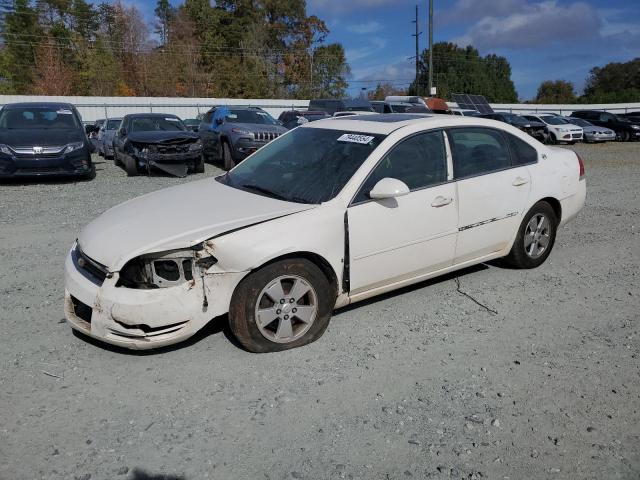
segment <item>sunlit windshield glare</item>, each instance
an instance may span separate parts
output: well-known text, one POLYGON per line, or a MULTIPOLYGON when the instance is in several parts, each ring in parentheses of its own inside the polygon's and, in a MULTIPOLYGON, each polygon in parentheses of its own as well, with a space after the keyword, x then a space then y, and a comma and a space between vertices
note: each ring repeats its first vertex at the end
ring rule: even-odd
POLYGON ((178 117, 155 117, 136 117, 131 120, 131 132, 156 131, 185 131, 186 128, 178 117))
POLYGON ((239 109, 237 110, 231 110, 229 114, 226 117, 226 121, 230 123, 242 123, 259 124, 276 125, 279 123, 266 112, 254 110, 245 110, 239 109))
POLYGON ((541 119, 546 123, 552 125, 563 125, 568 123, 567 121, 562 118, 554 116, 542 116, 541 119))
POLYGON ((337 195, 357 170, 383 139, 384 135, 362 134, 353 134, 343 131, 307 127, 295 129, 264 147, 219 180, 227 185, 274 198, 301 203, 321 203, 329 200, 337 195))
POLYGON ((64 107, 16 107, 14 108, 5 108, 0 111, 0 128, 7 129, 74 129, 79 127, 72 110, 64 107))

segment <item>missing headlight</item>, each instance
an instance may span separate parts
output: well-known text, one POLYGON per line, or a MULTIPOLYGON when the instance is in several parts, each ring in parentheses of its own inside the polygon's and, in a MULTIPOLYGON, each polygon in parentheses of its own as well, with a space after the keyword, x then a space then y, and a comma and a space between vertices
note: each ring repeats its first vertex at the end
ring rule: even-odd
POLYGON ((217 261, 216 257, 209 256, 202 258, 202 250, 189 249, 146 255, 130 260, 122 269, 116 286, 141 289, 163 288, 177 286, 193 280, 195 276, 202 276, 207 269, 214 265, 217 261))

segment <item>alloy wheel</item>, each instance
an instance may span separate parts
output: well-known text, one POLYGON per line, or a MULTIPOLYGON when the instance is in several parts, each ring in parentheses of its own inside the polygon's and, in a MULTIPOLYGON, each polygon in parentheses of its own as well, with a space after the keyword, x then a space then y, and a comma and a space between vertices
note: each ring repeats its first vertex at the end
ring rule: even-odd
POLYGON ((307 281, 300 277, 292 275, 287 275, 276 278, 263 288, 259 295, 255 309, 255 320, 260 333, 269 340, 276 343, 290 343, 302 337, 311 327, 318 313, 318 297, 313 287, 307 281))
POLYGON ((543 214, 537 213, 531 218, 526 227, 524 234, 524 245, 527 255, 531 258, 536 259, 543 255, 549 245, 550 240, 551 226, 549 219, 543 214))

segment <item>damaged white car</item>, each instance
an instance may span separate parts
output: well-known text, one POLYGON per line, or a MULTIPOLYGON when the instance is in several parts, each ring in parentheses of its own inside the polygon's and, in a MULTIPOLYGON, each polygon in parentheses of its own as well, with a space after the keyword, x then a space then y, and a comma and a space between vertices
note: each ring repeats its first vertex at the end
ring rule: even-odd
POLYGON ((225 175, 157 191, 112 208, 86 227, 72 248, 66 262, 65 314, 72 328, 105 342, 135 349, 150 349, 186 340, 214 318, 228 313, 231 330, 246 349, 256 352, 278 351, 311 343, 323 334, 335 308, 474 264, 502 257, 513 266, 530 269, 543 263, 551 252, 558 227, 575 217, 585 203, 584 164, 573 151, 545 146, 506 123, 470 117, 385 114, 316 121, 296 128, 265 146, 225 175))

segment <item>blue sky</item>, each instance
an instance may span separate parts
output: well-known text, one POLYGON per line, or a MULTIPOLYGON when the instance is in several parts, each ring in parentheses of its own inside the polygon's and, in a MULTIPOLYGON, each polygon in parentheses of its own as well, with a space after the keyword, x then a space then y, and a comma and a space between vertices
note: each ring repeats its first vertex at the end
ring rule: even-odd
MULTIPOLYGON (((512 66, 512 77, 521 100, 533 98, 540 81, 562 79, 572 81, 580 94, 589 69, 616 61, 627 61, 640 56, 640 0, 434 0, 434 41, 451 41, 463 46, 471 43, 484 55, 494 53, 505 56, 512 66)), ((315 14, 326 22, 330 30, 327 42, 339 42, 344 45, 352 72, 350 93, 355 94, 362 86, 374 88, 377 80, 384 80, 402 87, 407 86, 415 74, 414 60, 408 60, 415 52, 413 19, 417 2, 420 9, 421 50, 426 43, 428 0, 307 0, 309 14, 315 14)), ((147 16, 152 16, 154 0, 127 2, 139 6, 147 16)))

